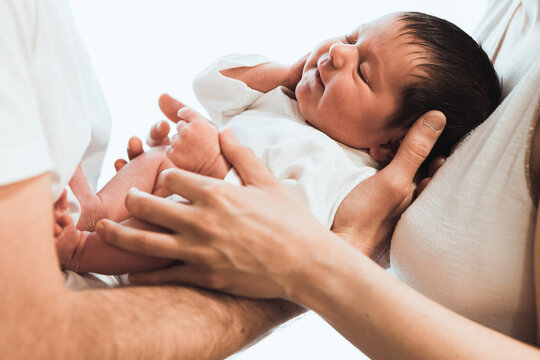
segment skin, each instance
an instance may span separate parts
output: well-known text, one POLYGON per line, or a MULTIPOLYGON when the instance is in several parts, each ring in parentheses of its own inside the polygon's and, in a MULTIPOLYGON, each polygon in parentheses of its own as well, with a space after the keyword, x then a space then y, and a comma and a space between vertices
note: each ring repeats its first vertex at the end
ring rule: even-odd
MULTIPOLYGON (((117 162, 118 173, 95 195, 91 191, 81 167, 78 168, 69 185, 81 204, 82 212, 78 223, 74 224, 69 214, 67 201, 64 195, 55 203, 55 242, 61 268, 81 273, 94 272, 102 274, 117 275, 160 268, 170 265, 171 261, 130 253, 110 245, 94 232, 94 226, 100 219, 105 218, 116 221, 121 221, 125 225, 150 230, 150 225, 131 218, 124 205, 125 194, 131 187, 160 196, 165 197, 171 194, 156 185, 157 176, 165 169, 175 167, 220 179, 224 178, 230 168, 219 147, 218 130, 212 123, 193 114, 192 110, 184 106, 177 113, 177 133, 168 146, 155 147, 151 150, 142 154, 142 144, 136 140, 131 140, 128 148, 129 164, 117 162)), ((157 128, 152 131, 161 131, 166 128, 157 128)))
POLYGON ((401 22, 396 19, 396 15, 389 15, 359 27, 346 36, 333 38, 324 41, 312 51, 306 61, 301 79, 295 91, 301 113, 309 123, 337 141, 355 148, 367 149, 375 160, 387 163, 392 157, 400 139, 404 136, 406 130, 388 126, 390 119, 399 105, 403 89, 415 71, 419 60, 417 46, 408 44, 410 40, 407 36, 400 36, 401 22))
MULTIPOLYGON (((187 283, 253 297, 280 297, 294 301, 318 312, 344 336, 372 358, 432 359, 437 358, 537 359, 540 353, 537 348, 520 342, 454 313, 401 283, 337 236, 321 228, 305 208, 275 179, 270 176, 250 151, 239 144, 226 132, 221 137, 223 151, 247 186, 240 188, 178 170, 166 171, 159 180, 164 187, 182 193, 192 204, 172 204, 139 192, 129 192, 126 206, 138 217, 171 229, 173 236, 160 237, 148 232, 143 234, 109 222, 98 223, 98 231, 110 241, 131 251, 184 259, 187 265, 132 276, 132 280, 142 283, 187 283), (264 208, 252 205, 261 202, 268 204, 264 208), (161 214, 169 214, 171 218, 164 220, 161 214), (280 219, 280 226, 276 228, 276 218, 280 219)), ((418 163, 440 132, 442 119, 436 117, 426 121, 418 121, 405 139, 395 159, 382 171, 374 176, 374 181, 365 185, 362 201, 375 201, 390 213, 405 200, 403 189, 412 182, 418 163), (396 180, 393 176, 399 174, 406 179, 396 180), (370 197, 369 193, 377 190, 377 196, 370 197), (410 158, 412 148, 416 155, 410 158)), ((369 234, 393 225, 383 215, 372 228, 359 229, 369 234)), ((531 161, 537 166, 540 158, 536 153, 531 161)), ((537 143, 540 138, 538 130, 534 137, 537 143)), ((361 218, 361 209, 354 213, 361 218)), ((534 266, 538 269, 537 255, 534 266)), ((535 242, 540 238, 538 231, 535 242)))
MULTIPOLYGON (((402 23, 393 14, 360 27, 348 35, 323 41, 311 53, 289 66, 276 63, 265 63, 252 67, 244 67, 221 70, 223 75, 242 81, 255 90, 266 92, 280 86, 285 86, 294 91, 302 114, 310 124, 338 141, 354 147, 368 149, 375 160, 388 162, 406 130, 388 127, 388 120, 395 111, 400 101, 401 91, 416 67, 416 53, 406 36, 400 36, 402 23)), ((165 97, 159 102, 165 113, 171 113, 171 117, 177 124, 177 132, 167 150, 167 155, 178 168, 222 179, 230 168, 220 149, 217 129, 180 102, 170 102, 165 97), (183 106, 175 113, 174 105, 183 106)), ((88 244, 100 244, 71 263, 100 265, 81 267, 87 271, 96 271, 102 273, 123 273, 149 270, 149 264, 133 256, 132 261, 114 249, 94 240, 88 244), (102 266, 108 263, 112 266, 102 266)), ((344 238, 353 241, 350 232, 356 220, 344 221, 342 216, 338 216, 334 230, 344 238)), ((125 169, 136 167, 141 160, 137 158, 115 176, 116 182, 128 184, 135 182, 125 175, 125 169)), ((121 205, 124 193, 109 189, 108 193, 118 194, 115 201, 121 205)), ((146 172, 142 176, 154 178, 156 172, 146 172)), ((109 202, 102 207, 115 207, 114 203, 109 202)), ((162 263, 156 262, 154 268, 161 267, 162 263)), ((150 192, 149 189, 138 187, 141 191, 150 192)), ((355 242, 355 246, 362 247, 361 243, 355 242)), ((107 185, 100 193, 111 187, 107 185)), ((145 164, 144 169, 152 168, 145 164)), ((164 130, 156 127, 154 131, 164 130)))
POLYGON ((0 255, 0 282, 9 290, 0 297, 0 314, 2 321, 0 328, 0 348, 5 359, 72 359, 76 358, 125 359, 185 358, 222 359, 244 347, 276 325, 301 312, 300 308, 293 304, 281 301, 256 301, 216 294, 202 290, 182 287, 165 287, 153 288, 135 287, 126 289, 73 292, 67 289, 58 267, 53 235, 53 213, 49 175, 45 174, 0 188, 0 237, 2 244, 0 255))
MULTIPOLYGON (((148 233, 133 232, 106 221, 99 228, 114 243, 135 251, 143 251, 158 254, 164 252, 180 257, 190 257, 193 263, 185 267, 136 275, 134 279, 144 283, 165 283, 169 282, 192 283, 221 290, 258 296, 280 296, 300 303, 315 310, 360 349, 374 359, 428 359, 449 358, 472 359, 538 359, 540 338, 532 346, 513 339, 452 312, 392 278, 366 257, 330 233, 322 231, 305 212, 295 205, 290 213, 279 204, 292 200, 280 191, 280 185, 257 174, 256 162, 247 150, 222 136, 222 147, 247 184, 246 188, 233 189, 207 179, 192 178, 176 172, 165 174, 162 181, 173 189, 188 188, 193 204, 189 209, 174 208, 177 219, 166 225, 175 229, 175 235, 161 240, 148 233), (204 222, 196 218, 203 208, 205 212, 204 222), (263 200, 268 202, 264 208, 255 206, 263 200), (230 216, 240 212, 244 218, 230 216)), ((339 210, 347 208, 348 216, 355 216, 361 221, 366 215, 369 219, 365 225, 350 229, 358 242, 373 240, 378 234, 391 232, 394 225, 392 218, 407 201, 411 182, 399 180, 406 173, 412 178, 416 168, 406 161, 399 165, 400 171, 390 165, 398 163, 399 156, 385 169, 368 181, 362 183, 363 191, 357 189, 349 196, 357 201, 346 201, 339 210), (373 213, 365 209, 370 206, 373 213)), ((158 222, 150 213, 165 213, 174 209, 143 194, 129 193, 128 208, 142 218, 158 222)), ((540 131, 538 126, 533 135, 530 157, 531 181, 534 193, 538 194, 540 187, 540 131)), ((411 138, 412 149, 406 137, 400 149, 414 158, 419 158, 431 142, 411 138)), ((540 289, 540 255, 539 250, 540 232, 537 228, 534 240, 535 288, 540 289)), ((410 131, 428 130, 416 125, 410 131)), ((505 42, 511 48, 516 42, 505 42)), ((537 295, 537 310, 540 302, 537 295)))

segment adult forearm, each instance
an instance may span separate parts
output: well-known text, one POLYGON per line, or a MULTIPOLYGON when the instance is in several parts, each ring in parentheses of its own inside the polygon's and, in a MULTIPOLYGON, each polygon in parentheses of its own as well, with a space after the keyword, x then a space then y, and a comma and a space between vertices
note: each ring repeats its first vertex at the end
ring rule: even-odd
POLYGON ((390 275, 366 257, 355 251, 348 245, 339 241, 327 242, 328 248, 324 250, 325 257, 314 257, 316 263, 310 263, 301 276, 295 287, 291 287, 290 298, 318 312, 343 335, 369 356, 374 359, 440 359, 445 358, 478 359, 538 358, 540 353, 537 349, 467 319, 447 309, 415 291, 390 275))
POLYGON ((94 290, 73 294, 71 310, 68 315, 68 320, 71 325, 70 335, 72 358, 129 359, 221 359, 241 349, 277 325, 298 314, 301 310, 298 306, 281 300, 269 301, 259 301, 233 297, 191 288, 167 287, 157 287, 151 288, 136 287, 116 290, 94 290))

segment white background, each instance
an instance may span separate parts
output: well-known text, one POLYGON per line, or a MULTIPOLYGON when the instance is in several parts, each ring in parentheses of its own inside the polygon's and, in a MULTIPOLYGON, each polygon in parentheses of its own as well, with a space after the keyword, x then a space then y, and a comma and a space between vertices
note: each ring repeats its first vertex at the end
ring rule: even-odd
MULTIPOLYGON (((306 53, 325 38, 346 33, 361 23, 369 21, 390 12, 409 10, 426 12, 452 21, 471 34, 484 11, 487 0, 454 0, 450 1, 410 0, 347 1, 343 0, 275 0, 263 2, 252 0, 193 0, 189 1, 171 0, 70 0, 72 9, 110 107, 113 119, 112 136, 100 182, 104 184, 114 173, 113 161, 124 154, 127 140, 131 135, 145 136, 151 124, 162 118, 157 106, 158 95, 166 91, 192 107, 202 111, 191 90, 191 82, 194 76, 214 59, 228 53, 259 53, 282 62, 292 62, 306 53)), ((316 315, 309 314, 277 330, 271 336, 233 358, 240 360, 249 359, 363 359, 359 352, 316 315)))

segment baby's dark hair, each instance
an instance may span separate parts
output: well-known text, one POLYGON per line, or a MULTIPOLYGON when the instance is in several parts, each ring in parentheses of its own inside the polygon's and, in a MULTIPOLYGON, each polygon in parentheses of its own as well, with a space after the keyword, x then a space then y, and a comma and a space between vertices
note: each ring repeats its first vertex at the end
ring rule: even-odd
POLYGON ((445 128, 427 160, 439 155, 448 156, 454 146, 458 142, 471 130, 480 124, 495 110, 501 99, 501 85, 499 79, 489 58, 476 41, 454 24, 434 16, 416 12, 398 13, 398 20, 402 22, 401 35, 409 36, 411 40, 409 44, 417 45, 425 52, 418 66, 421 74, 416 74, 403 91, 402 102, 394 114, 390 122, 391 127, 409 128, 423 114, 430 110, 439 110, 445 114, 447 121, 445 128))

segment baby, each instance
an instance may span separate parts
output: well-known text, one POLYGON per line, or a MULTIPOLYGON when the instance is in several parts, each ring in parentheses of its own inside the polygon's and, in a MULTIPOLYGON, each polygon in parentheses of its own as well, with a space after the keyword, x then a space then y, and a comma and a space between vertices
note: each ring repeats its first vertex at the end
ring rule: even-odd
MULTIPOLYGON (((242 143, 249 146, 273 173, 304 199, 316 217, 330 228, 340 203, 357 184, 375 173, 378 163, 386 163, 393 157, 405 133, 418 117, 430 110, 440 110, 447 116, 447 124, 430 156, 448 155, 455 144, 472 129, 482 122, 498 106, 501 90, 498 78, 488 58, 475 41, 453 24, 435 17, 419 13, 400 13, 389 15, 358 28, 346 36, 325 40, 307 56, 290 66, 270 62, 257 56, 230 56, 220 59, 204 71, 194 82, 195 92, 213 120, 223 128, 231 128, 242 143)), ((239 183, 239 179, 221 154, 218 139, 218 128, 187 109, 180 109, 178 131, 170 147, 156 149, 143 154, 124 166, 112 180, 96 195, 92 194, 80 169, 69 184, 82 206, 81 218, 76 227, 66 214, 65 200, 59 200, 55 206, 57 247, 62 267, 76 271, 115 274, 148 270, 168 265, 171 261, 130 254, 107 244, 93 232, 94 224, 101 218, 127 222, 139 227, 150 226, 131 219, 124 205, 124 198, 129 188, 133 187, 162 196, 171 195, 156 187, 156 178, 165 168, 176 167, 239 183)))

